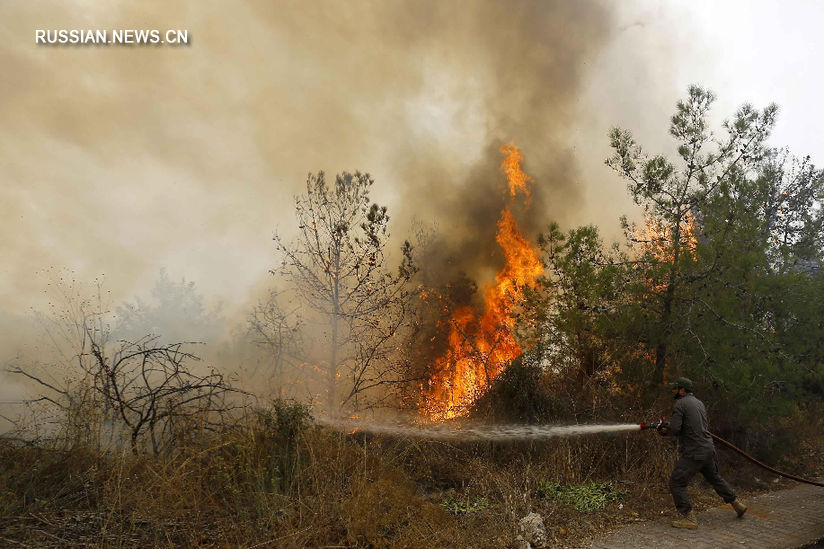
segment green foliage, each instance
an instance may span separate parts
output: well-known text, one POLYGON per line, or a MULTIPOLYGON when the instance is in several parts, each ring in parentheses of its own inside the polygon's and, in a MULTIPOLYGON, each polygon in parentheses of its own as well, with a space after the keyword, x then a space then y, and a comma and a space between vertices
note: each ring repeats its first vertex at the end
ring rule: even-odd
POLYGON ((442 501, 441 505, 445 510, 454 515, 472 514, 477 512, 487 510, 489 506, 487 499, 482 497, 467 497, 460 499, 453 496, 449 496, 442 501))
POLYGON ((295 446, 298 437, 309 425, 312 418, 310 409, 305 403, 283 399, 275 399, 270 408, 257 410, 257 418, 261 436, 272 439, 277 442, 287 446, 295 446))
POLYGON ((288 490, 297 471, 299 458, 298 445, 299 438, 311 424, 311 414, 308 406, 302 403, 280 399, 275 399, 270 408, 257 411, 257 420, 253 432, 254 446, 258 451, 257 461, 265 464, 264 470, 271 472, 270 478, 279 478, 282 490, 288 490))
MULTIPOLYGON (((602 409, 622 396, 648 407, 661 395, 664 379, 685 375, 696 381, 696 391, 711 405, 713 417, 733 418, 740 426, 776 426, 824 393, 824 216, 824 173, 807 158, 800 159, 766 145, 778 111, 773 104, 760 111, 744 104, 718 133, 712 131, 708 116, 715 95, 693 85, 671 119, 670 132, 677 142, 677 156, 647 155, 628 130, 614 129, 609 135, 614 154, 605 162, 626 182, 629 193, 645 214, 643 227, 622 219, 624 241, 611 247, 603 243, 595 227, 579 227, 563 232, 553 223, 539 241, 548 274, 528 297, 526 317, 533 328, 532 339, 542 342, 543 361, 568 394, 572 407, 602 409)), ((754 434, 766 452, 769 440, 754 434)), ((633 405, 629 399, 617 411, 633 405)))
POLYGON ((606 248, 595 226, 584 226, 562 233, 556 224, 552 224, 547 232, 539 237, 539 245, 542 249, 547 267, 547 275, 540 280, 540 288, 546 301, 538 306, 543 312, 536 323, 544 334, 544 347, 552 364, 574 382, 580 384, 593 377, 597 377, 610 366, 612 352, 605 336, 613 329, 607 313, 617 310, 626 288, 626 278, 621 266, 627 260, 619 250, 606 248))
POLYGON ((545 481, 540 483, 538 490, 539 496, 553 499, 571 507, 580 512, 588 512, 603 509, 609 502, 622 501, 627 493, 616 488, 612 482, 592 482, 584 484, 562 485, 553 482, 545 481))
POLYGON ((301 403, 277 399, 269 408, 255 410, 247 427, 215 451, 204 456, 211 480, 221 487, 218 492, 221 499, 252 519, 261 517, 268 508, 275 506, 289 494, 300 471, 300 440, 311 424, 311 417, 308 407, 301 403))
MULTIPOLYGON (((649 158, 626 130, 614 129, 609 137, 615 154, 605 162, 627 181, 628 191, 647 216, 647 226, 654 232, 645 239, 635 227, 626 226, 634 262, 627 273, 648 282, 648 288, 655 289, 633 297, 635 302, 640 298, 649 303, 644 341, 655 359, 652 381, 662 383, 667 363, 671 362, 683 324, 679 318, 682 308, 692 306, 690 284, 719 272, 715 263, 701 264, 695 261, 697 241, 694 233, 695 221, 700 219, 706 207, 718 196, 724 196, 750 173, 757 170, 768 153, 765 143, 774 125, 777 108, 772 104, 759 113, 747 104, 741 107, 732 120, 724 123, 726 135, 720 138, 708 129, 707 116, 714 99, 713 93, 692 85, 686 99, 678 102, 676 112, 671 121, 670 133, 679 142, 678 151, 683 165, 677 166, 661 155, 649 158)), ((724 233, 722 240, 728 242, 729 233, 724 233)))

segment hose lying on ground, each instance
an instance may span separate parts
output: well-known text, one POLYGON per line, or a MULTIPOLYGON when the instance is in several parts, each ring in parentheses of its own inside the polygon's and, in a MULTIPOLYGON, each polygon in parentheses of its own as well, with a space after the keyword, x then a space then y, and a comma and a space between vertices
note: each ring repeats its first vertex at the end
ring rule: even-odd
POLYGON ((710 433, 710 436, 717 442, 735 451, 753 463, 775 474, 798 482, 805 483, 817 486, 824 487, 824 483, 819 482, 806 479, 797 476, 782 472, 771 467, 756 459, 731 443, 714 434, 710 433))

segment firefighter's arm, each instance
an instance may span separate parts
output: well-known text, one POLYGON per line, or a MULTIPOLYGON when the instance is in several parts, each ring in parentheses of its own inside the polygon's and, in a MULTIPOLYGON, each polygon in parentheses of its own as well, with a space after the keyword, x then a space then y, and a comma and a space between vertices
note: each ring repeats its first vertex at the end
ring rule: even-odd
POLYGON ((668 425, 670 433, 674 435, 678 435, 681 431, 683 426, 683 410, 681 406, 677 405, 674 408, 673 413, 668 425))

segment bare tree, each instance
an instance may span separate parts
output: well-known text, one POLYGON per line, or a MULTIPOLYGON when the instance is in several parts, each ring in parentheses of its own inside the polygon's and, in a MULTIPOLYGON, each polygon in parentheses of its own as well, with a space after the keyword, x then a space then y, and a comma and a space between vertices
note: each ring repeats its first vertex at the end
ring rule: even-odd
POLYGON ((158 336, 148 335, 133 341, 109 342, 109 328, 99 291, 97 302, 64 292, 63 297, 69 300, 51 333, 53 343, 61 347, 59 355, 65 359, 47 369, 16 365, 6 370, 34 382, 42 392, 35 400, 50 403, 69 416, 71 422, 85 423, 88 430, 94 428, 94 419, 111 426, 114 432, 126 431, 132 451, 137 454, 143 441, 150 442, 154 453, 170 448, 184 423, 186 431, 215 429, 234 406, 227 398, 233 393, 241 393, 226 382, 221 374, 213 371, 200 375, 188 366, 190 362, 198 360, 197 356, 185 350, 187 343, 161 344, 158 336), (62 376, 55 372, 64 369, 62 376), (68 342, 68 349, 60 344, 68 342))
POLYGON ((328 358, 326 367, 327 405, 332 412, 367 389, 398 380, 397 373, 388 359, 393 346, 397 347, 398 331, 406 315, 409 296, 407 283, 414 272, 411 245, 406 241, 402 247, 400 265, 394 272, 387 266, 388 220, 387 208, 370 202, 369 191, 374 181, 368 174, 344 172, 336 177, 333 186, 328 184, 323 172, 308 175, 305 195, 296 198, 296 214, 299 232, 295 242, 287 243, 277 234, 274 239, 282 260, 280 268, 272 272, 280 274, 295 288, 305 304, 324 318, 329 331, 324 340, 328 358), (342 399, 338 393, 339 375, 349 381, 348 391, 342 399))
POLYGON ((272 290, 266 300, 262 301, 253 309, 248 318, 248 335, 256 345, 262 349, 270 356, 272 368, 272 378, 275 384, 275 393, 281 398, 285 397, 285 385, 287 381, 286 368, 290 366, 295 366, 303 346, 301 332, 303 321, 295 308, 285 309, 279 303, 279 293, 272 290))

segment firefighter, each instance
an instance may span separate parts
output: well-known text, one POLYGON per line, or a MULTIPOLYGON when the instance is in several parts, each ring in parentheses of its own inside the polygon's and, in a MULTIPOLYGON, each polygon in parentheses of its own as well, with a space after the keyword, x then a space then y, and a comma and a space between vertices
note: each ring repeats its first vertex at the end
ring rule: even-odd
POLYGON ((714 444, 708 430, 707 414, 704 404, 694 396, 692 380, 681 377, 669 385, 675 400, 673 413, 669 422, 663 423, 659 430, 660 435, 672 435, 678 438, 679 456, 669 480, 669 486, 676 508, 681 516, 672 522, 672 527, 695 529, 698 525, 692 506, 687 494, 687 486, 696 473, 700 472, 725 502, 731 504, 740 519, 748 509, 746 505, 738 499, 735 493, 719 473, 716 461, 714 444))

